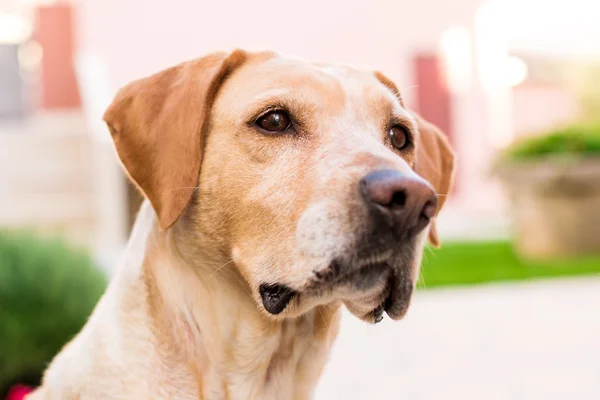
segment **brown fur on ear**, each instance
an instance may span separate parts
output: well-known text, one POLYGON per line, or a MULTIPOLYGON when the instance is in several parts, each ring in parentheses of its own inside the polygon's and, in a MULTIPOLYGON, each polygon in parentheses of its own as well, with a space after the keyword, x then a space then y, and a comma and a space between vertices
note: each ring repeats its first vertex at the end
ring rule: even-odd
MULTIPOLYGON (((452 186, 454 174, 454 165, 455 155, 450 146, 446 137, 439 128, 425 120, 416 113, 411 112, 417 123, 419 131, 419 136, 416 145, 417 149, 415 161, 415 171, 421 176, 431 183, 438 196, 438 205, 437 214, 440 211, 452 186)), ((373 73, 381 83, 394 93, 402 106, 404 106, 398 88, 391 80, 381 73, 377 71, 373 73)), ((434 247, 439 247, 440 242, 436 227, 435 220, 432 220, 429 235, 429 240, 434 247)))
MULTIPOLYGON (((432 184, 438 196, 438 214, 441 209, 452 186, 454 174, 454 164, 455 156, 450 146, 446 137, 439 128, 425 120, 416 113, 412 113, 417 122, 419 130, 419 136, 416 144, 417 148, 415 163, 415 169, 417 173, 432 184)), ((429 239, 433 246, 438 247, 440 243, 438 234, 436 228, 435 221, 432 221, 429 234, 429 239)))
POLYGON ((120 90, 103 116, 110 130, 118 155, 131 179, 150 201, 157 215, 162 228, 167 229, 178 219, 190 200, 198 181, 203 149, 203 139, 206 132, 211 106, 220 85, 227 75, 245 61, 247 53, 237 50, 230 54, 217 53, 195 60, 183 63, 146 78, 132 82, 120 90))

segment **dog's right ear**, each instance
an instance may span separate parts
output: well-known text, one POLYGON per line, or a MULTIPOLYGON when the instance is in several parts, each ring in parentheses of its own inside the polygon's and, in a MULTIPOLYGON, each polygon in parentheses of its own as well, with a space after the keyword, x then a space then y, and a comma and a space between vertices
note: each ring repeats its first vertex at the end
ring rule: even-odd
MULTIPOLYGON (((419 131, 418 143, 415 164, 415 171, 421 176, 431 183, 435 190, 438 197, 438 206, 437 213, 439 213, 449 194, 452 186, 455 170, 455 155, 445 134, 436 126, 422 118, 421 116, 413 112, 413 115, 417 123, 419 131)), ((440 243, 435 220, 432 220, 429 235, 429 240, 434 247, 439 247, 440 243)))
POLYGON ((203 150, 204 139, 211 107, 219 87, 227 75, 246 60, 246 52, 237 50, 228 55, 223 53, 213 54, 200 59, 184 63, 151 76, 131 83, 119 91, 104 115, 104 119, 109 128, 119 157, 131 179, 150 201, 157 215, 161 228, 166 229, 178 219, 190 200, 198 181, 203 150))

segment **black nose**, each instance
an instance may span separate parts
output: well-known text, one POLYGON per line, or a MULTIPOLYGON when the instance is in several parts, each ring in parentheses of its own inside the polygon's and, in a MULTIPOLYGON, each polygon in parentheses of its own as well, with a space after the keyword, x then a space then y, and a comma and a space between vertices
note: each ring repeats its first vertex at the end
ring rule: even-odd
POLYGON ((414 174, 409 175, 395 170, 379 170, 370 173, 363 178, 360 183, 362 195, 369 204, 374 205, 380 212, 389 216, 397 224, 408 229, 414 229, 416 234, 426 227, 429 222, 435 215, 437 208, 437 196, 429 183, 414 174))

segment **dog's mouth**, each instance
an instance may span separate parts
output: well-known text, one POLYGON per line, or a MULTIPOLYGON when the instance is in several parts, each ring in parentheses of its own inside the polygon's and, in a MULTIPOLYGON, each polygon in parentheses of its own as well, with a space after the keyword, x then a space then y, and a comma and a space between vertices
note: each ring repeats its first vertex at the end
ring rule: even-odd
POLYGON ((355 263, 351 266, 338 259, 332 261, 326 269, 315 271, 313 276, 301 290, 295 290, 284 284, 262 284, 259 289, 263 305, 266 311, 274 315, 281 314, 293 300, 304 297, 314 297, 328 299, 336 298, 343 301, 350 312, 364 321, 375 323, 381 322, 384 317, 384 312, 393 320, 401 319, 408 309, 412 295, 414 284, 408 265, 401 265, 397 260, 392 262, 391 251, 385 255, 370 257, 363 261, 355 263))
POLYGON ((364 321, 378 323, 382 321, 385 313, 393 320, 400 320, 405 314, 408 309, 412 295, 414 283, 410 276, 409 270, 404 266, 400 266, 390 261, 380 262, 381 263, 369 264, 364 266, 333 284, 334 288, 338 285, 343 288, 342 299, 347 308, 350 312, 364 321))

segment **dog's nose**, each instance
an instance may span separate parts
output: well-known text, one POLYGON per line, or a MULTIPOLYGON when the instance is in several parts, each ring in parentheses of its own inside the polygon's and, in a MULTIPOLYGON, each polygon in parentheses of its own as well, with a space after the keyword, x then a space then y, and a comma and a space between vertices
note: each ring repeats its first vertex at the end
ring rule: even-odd
POLYGON ((437 197, 430 184, 416 175, 410 175, 394 170, 379 170, 367 174, 361 181, 361 192, 367 202, 374 205, 383 212, 392 216, 396 223, 410 229, 415 229, 416 233, 420 232, 435 215, 437 208, 437 197))

